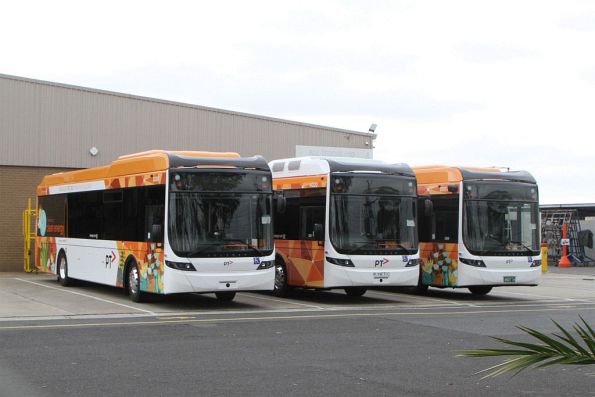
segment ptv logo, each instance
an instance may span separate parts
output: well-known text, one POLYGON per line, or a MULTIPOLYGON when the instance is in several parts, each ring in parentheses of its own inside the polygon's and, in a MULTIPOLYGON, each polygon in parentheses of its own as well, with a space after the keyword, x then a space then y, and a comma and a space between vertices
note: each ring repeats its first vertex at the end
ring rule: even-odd
POLYGON ((112 265, 116 259, 116 254, 112 251, 110 255, 106 255, 105 258, 105 267, 108 268, 108 266, 111 270, 112 265))
POLYGON ((375 267, 382 267, 386 264, 389 263, 389 260, 385 258, 381 258, 383 259, 375 260, 375 267))

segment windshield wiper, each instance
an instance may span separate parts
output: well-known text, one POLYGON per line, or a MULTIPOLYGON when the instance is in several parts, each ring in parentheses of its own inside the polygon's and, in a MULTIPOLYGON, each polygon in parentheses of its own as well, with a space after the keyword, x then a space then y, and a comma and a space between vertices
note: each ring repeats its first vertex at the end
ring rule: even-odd
MULTIPOLYGON (((355 254, 364 251, 368 249, 391 249, 394 247, 386 247, 386 244, 383 248, 378 245, 382 243, 385 244, 387 240, 374 240, 374 241, 362 243, 362 244, 350 250, 350 254, 355 254)), ((391 244, 394 244, 396 248, 403 250, 407 252, 409 249, 398 243, 391 241, 391 244)))
POLYGON ((502 244, 502 246, 504 246, 508 244, 515 244, 521 247, 525 250, 532 254, 533 252, 533 250, 522 242, 518 241, 513 241, 511 240, 507 242, 502 244))
POLYGON ((204 244, 200 244, 203 246, 198 249, 194 251, 190 252, 186 255, 185 256, 191 258, 189 257, 194 257, 210 249, 215 248, 222 245, 218 242, 216 243, 204 244))
POLYGON ((245 247, 250 249, 257 253, 258 256, 263 256, 263 252, 261 250, 254 246, 245 242, 245 241, 238 239, 226 239, 221 241, 222 245, 225 245, 225 243, 237 244, 241 244, 245 247))
POLYGON ((409 251, 409 248, 408 248, 397 242, 393 240, 376 240, 376 243, 379 244, 384 244, 384 247, 382 248, 393 248, 392 245, 397 246, 395 247, 405 251, 409 251), (390 245, 388 246, 387 247, 387 242, 390 245))

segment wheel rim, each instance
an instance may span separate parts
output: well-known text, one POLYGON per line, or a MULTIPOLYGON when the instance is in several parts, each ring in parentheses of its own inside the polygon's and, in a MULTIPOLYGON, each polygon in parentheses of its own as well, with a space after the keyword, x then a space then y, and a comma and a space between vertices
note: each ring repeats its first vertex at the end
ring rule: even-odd
POLYGON ((282 265, 278 264, 275 268, 275 283, 274 287, 276 291, 277 290, 281 289, 285 286, 286 282, 286 278, 285 271, 284 267, 282 265))
POLYGON ((139 289, 139 282, 138 271, 137 267, 133 265, 130 269, 129 274, 129 288, 130 294, 134 295, 138 293, 139 289))
POLYGON ((63 255, 60 259, 59 271, 59 275, 61 279, 65 279, 66 277, 66 261, 63 255))

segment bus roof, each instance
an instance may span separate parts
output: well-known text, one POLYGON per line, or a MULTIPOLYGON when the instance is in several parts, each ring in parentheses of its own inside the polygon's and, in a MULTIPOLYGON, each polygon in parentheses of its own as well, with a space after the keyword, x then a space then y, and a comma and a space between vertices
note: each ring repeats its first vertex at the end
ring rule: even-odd
POLYGON ((313 156, 301 157, 275 160, 270 162, 269 164, 275 178, 281 178, 298 176, 326 174, 330 172, 380 172, 388 174, 396 174, 415 177, 413 171, 409 165, 402 163, 393 164, 378 160, 353 158, 313 156))
POLYGON ((534 178, 528 171, 504 171, 503 169, 495 167, 462 167, 438 165, 433 165, 429 166, 422 166, 412 167, 415 173, 419 184, 442 183, 454 183, 466 180, 504 180, 531 183, 536 183, 534 178))
POLYGON ((236 166, 251 161, 255 161, 254 168, 260 168, 267 163, 260 157, 255 157, 248 159, 240 159, 240 154, 233 152, 183 151, 151 150, 143 152, 122 156, 108 165, 80 170, 64 172, 48 175, 43 178, 37 189, 56 185, 77 183, 131 175, 163 171, 173 167, 185 167, 206 165, 229 166, 236 166))

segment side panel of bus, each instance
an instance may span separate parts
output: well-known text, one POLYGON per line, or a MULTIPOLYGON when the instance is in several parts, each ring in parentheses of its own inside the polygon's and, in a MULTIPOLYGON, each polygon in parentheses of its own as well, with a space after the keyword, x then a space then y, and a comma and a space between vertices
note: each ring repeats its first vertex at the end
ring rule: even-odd
POLYGON ((453 287, 457 286, 458 276, 458 244, 454 243, 441 243, 425 242, 420 244, 420 262, 421 280, 422 284, 443 287, 453 287))
POLYGON ((58 254, 64 254, 68 263, 68 272, 70 277, 118 287, 124 287, 124 273, 126 261, 133 258, 139 268, 140 276, 140 287, 142 291, 157 293, 163 293, 164 263, 164 255, 163 248, 154 243, 144 242, 125 242, 88 240, 48 237, 37 237, 36 242, 36 268, 41 272, 57 273, 58 254))
POLYGON ((460 216, 460 195, 455 192, 450 192, 443 186, 437 185, 418 185, 418 193, 422 196, 421 201, 430 196, 432 203, 431 215, 423 213, 424 203, 420 202, 418 208, 420 212, 418 214, 420 258, 420 279, 422 284, 438 287, 457 287, 459 275, 458 248, 460 216))
POLYGON ((284 214, 275 214, 275 247, 277 252, 283 259, 285 263, 288 277, 288 284, 294 286, 320 288, 324 288, 324 241, 315 240, 314 235, 315 224, 325 227, 327 214, 327 199, 328 195, 326 183, 327 179, 326 175, 311 176, 282 179, 274 181, 275 189, 282 189, 286 200, 286 208, 284 214))
POLYGON ((324 245, 317 241, 297 240, 276 240, 275 243, 277 252, 283 259, 285 263, 288 277, 288 284, 293 286, 310 287, 320 288, 324 287, 324 245))

